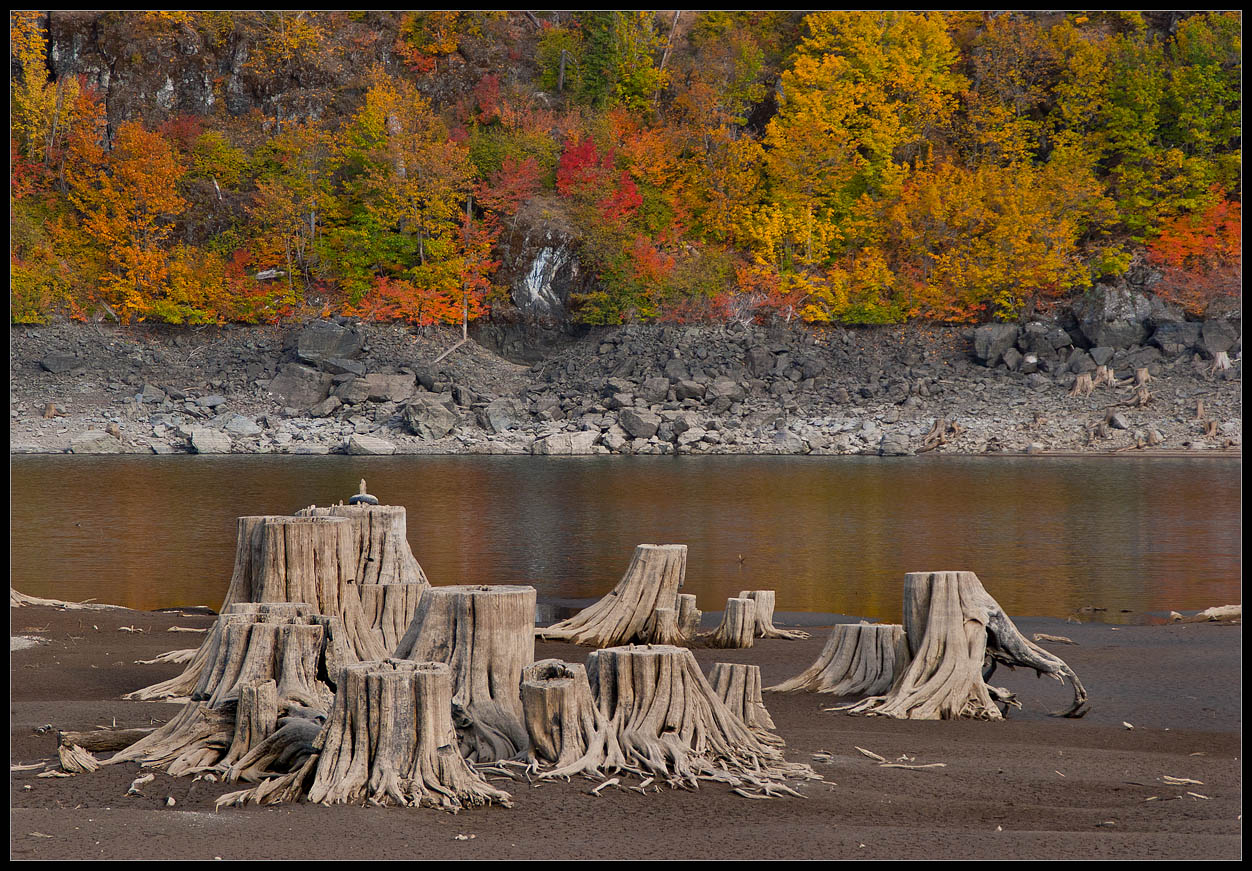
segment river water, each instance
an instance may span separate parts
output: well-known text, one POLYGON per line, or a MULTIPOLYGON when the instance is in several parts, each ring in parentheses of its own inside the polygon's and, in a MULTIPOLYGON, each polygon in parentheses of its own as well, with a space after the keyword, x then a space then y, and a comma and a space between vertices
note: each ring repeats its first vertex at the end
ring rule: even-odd
POLYGON ((87 457, 11 456, 11 584, 27 594, 69 600, 93 599, 140 609, 200 605, 217 608, 227 588, 233 562, 236 515, 279 514, 347 499, 363 476, 382 503, 406 505, 412 550, 434 584, 531 584, 542 599, 594 599, 614 587, 638 543, 686 543, 689 547, 686 587, 705 611, 722 610, 726 598, 746 589, 775 589, 779 612, 830 612, 898 622, 905 571, 972 569, 1011 616, 1065 616, 1079 611, 1110 622, 1137 622, 1149 615, 1241 602, 1241 460, 1236 458, 730 457, 319 457, 263 456, 87 457))

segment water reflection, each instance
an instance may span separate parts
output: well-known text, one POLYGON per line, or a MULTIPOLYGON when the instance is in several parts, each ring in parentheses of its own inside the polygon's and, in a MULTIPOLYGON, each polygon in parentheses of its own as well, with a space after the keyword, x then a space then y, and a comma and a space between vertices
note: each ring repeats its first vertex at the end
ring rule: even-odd
POLYGON ((871 458, 192 457, 16 457, 11 458, 12 585, 34 595, 115 602, 141 608, 221 603, 233 560, 234 517, 243 514, 288 513, 311 504, 329 504, 352 495, 361 476, 383 502, 407 506, 411 547, 434 583, 523 583, 536 585, 541 597, 591 598, 615 584, 637 542, 689 544, 688 586, 705 610, 720 610, 725 599, 743 589, 775 588, 780 611, 837 612, 898 621, 902 576, 908 570, 971 569, 1011 614, 1064 616, 1088 605, 1133 612, 1187 610, 1240 601, 1239 459, 871 458))

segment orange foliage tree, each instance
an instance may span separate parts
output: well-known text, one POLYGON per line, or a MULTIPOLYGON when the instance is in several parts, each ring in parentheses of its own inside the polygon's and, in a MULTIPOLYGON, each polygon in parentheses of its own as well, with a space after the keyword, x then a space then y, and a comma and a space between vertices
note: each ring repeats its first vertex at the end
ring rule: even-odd
POLYGON ((1211 205, 1201 213, 1181 216, 1166 222, 1157 238, 1149 246, 1149 261, 1163 271, 1163 278, 1155 288, 1157 294, 1182 306, 1189 313, 1200 316, 1214 300, 1241 296, 1241 206, 1238 201, 1227 198, 1220 189, 1213 189, 1214 199, 1211 205))

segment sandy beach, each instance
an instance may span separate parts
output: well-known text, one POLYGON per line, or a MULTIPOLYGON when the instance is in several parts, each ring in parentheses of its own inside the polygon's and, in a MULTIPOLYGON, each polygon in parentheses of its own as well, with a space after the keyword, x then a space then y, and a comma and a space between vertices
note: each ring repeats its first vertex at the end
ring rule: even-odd
MULTIPOLYGON (((1017 692, 1024 705, 1004 722, 908 722, 828 712, 836 700, 823 694, 764 694, 790 761, 810 763, 823 779, 798 786, 805 799, 748 800, 719 784, 645 794, 610 786, 593 796, 598 781, 544 783, 492 781, 511 792, 515 807, 471 810, 455 815, 429 809, 299 805, 214 809, 214 799, 235 786, 158 774, 136 797, 125 794, 140 770, 132 762, 73 777, 37 777, 40 768, 11 771, 11 857, 22 859, 579 859, 586 858, 673 859, 1238 858, 1241 854, 1241 625, 1215 623, 1117 627, 1028 618, 1015 621, 1023 632, 1063 635, 1077 643, 1052 647, 1075 669, 1091 694, 1092 710, 1083 720, 1053 719, 1046 712, 1067 702, 1067 687, 1020 672, 998 671, 994 682, 1017 692), (917 764, 944 763, 920 770, 882 768, 857 747, 891 760, 906 756, 917 764), (1199 782, 1170 786, 1165 777, 1199 782)), ((11 636, 39 640, 10 654, 11 765, 56 761, 56 730, 143 727, 165 722, 178 708, 172 704, 122 701, 122 694, 178 674, 182 666, 135 664, 171 649, 196 645, 199 635, 168 632, 172 626, 204 628, 214 619, 206 614, 24 607, 11 609, 11 636)), ((758 663, 766 686, 797 674, 818 656, 829 630, 816 624, 808 641, 758 640, 750 650, 694 650, 705 671, 716 661, 758 663)), ((535 655, 584 662, 588 649, 540 641, 535 655)))

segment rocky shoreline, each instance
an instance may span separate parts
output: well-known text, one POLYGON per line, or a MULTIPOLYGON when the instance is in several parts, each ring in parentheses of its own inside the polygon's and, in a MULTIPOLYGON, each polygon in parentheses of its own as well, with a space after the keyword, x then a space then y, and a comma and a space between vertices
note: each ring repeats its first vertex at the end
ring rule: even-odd
POLYGON ((811 329, 794 327, 633 325, 560 335, 543 348, 520 342, 520 328, 487 324, 436 363, 460 339, 459 331, 326 320, 283 326, 183 328, 70 323, 10 329, 10 432, 12 453, 159 454, 780 454, 859 455, 1169 452, 1229 454, 1241 450, 1241 327, 1238 313, 1200 323, 1168 318, 1146 309, 1137 321, 1108 306, 1086 317, 967 328, 934 326, 811 329), (1075 381, 1105 366, 1117 382, 1075 392, 1075 381), (1132 384, 1138 369, 1148 372, 1147 393, 1132 384))

